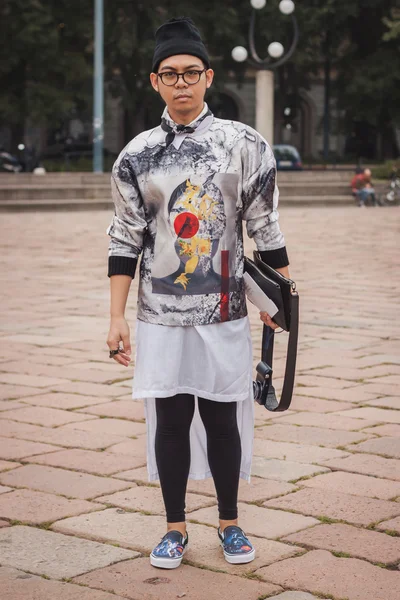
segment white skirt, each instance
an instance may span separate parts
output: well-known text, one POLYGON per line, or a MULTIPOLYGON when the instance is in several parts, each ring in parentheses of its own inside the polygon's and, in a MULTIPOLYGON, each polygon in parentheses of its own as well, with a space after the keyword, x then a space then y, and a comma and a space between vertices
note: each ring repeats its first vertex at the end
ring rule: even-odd
POLYGON ((219 402, 237 402, 237 421, 241 440, 242 454, 240 478, 250 481, 254 431, 254 407, 252 377, 252 346, 249 321, 247 317, 239 320, 216 324, 188 327, 174 327, 151 324, 138 320, 136 331, 136 358, 132 397, 144 400, 147 431, 147 465, 149 482, 159 479, 155 457, 155 436, 157 424, 155 405, 155 398, 167 398, 180 393, 195 395, 195 411, 190 431, 191 459, 189 479, 204 479, 212 476, 208 462, 206 432, 198 410, 197 397, 219 402))

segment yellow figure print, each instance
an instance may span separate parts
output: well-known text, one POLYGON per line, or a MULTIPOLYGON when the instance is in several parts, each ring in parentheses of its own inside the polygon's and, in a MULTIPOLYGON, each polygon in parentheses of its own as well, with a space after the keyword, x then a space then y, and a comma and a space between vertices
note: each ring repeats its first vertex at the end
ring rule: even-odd
POLYGON ((193 256, 193 257, 189 259, 185 266, 185 272, 183 273, 178 277, 176 279, 174 283, 182 285, 186 292, 187 286, 189 283, 190 279, 187 275, 194 272, 197 266, 199 260, 199 256, 193 256))
POLYGON ((197 216, 199 220, 208 219, 215 220, 216 216, 213 212, 214 207, 219 203, 214 201, 212 197, 205 193, 201 198, 200 196, 201 186, 193 185, 188 179, 186 182, 186 190, 181 200, 177 203, 177 207, 181 207, 197 216))
MULTIPOLYGON (((181 180, 180 184, 173 190, 167 207, 169 223, 175 235, 173 239, 174 249, 179 260, 176 270, 162 277, 152 276, 153 291, 157 294, 178 295, 199 295, 213 293, 217 293, 221 286, 221 275, 214 270, 213 260, 219 250, 219 240, 223 237, 227 222, 223 197, 220 189, 213 181, 214 177, 210 176, 203 183, 193 183, 189 178, 181 180)), ((161 255, 159 259, 160 267, 165 264, 166 259, 161 255)))
POLYGON ((193 237, 190 243, 179 241, 181 248, 180 255, 185 255, 191 257, 187 262, 185 266, 185 271, 173 282, 177 284, 181 284, 184 288, 186 290, 189 280, 188 274, 193 273, 197 267, 200 256, 207 256, 210 254, 211 246, 211 240, 197 237, 193 237))

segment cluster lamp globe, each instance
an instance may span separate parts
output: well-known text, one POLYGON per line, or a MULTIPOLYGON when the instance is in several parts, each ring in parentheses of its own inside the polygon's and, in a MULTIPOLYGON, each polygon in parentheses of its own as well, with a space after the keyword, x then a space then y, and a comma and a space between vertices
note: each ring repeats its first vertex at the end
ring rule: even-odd
POLYGON ((279 7, 280 12, 286 15, 289 15, 293 13, 295 9, 295 5, 293 1, 291 0, 281 0, 279 7))
POLYGON ((250 0, 251 6, 255 9, 259 10, 265 7, 266 5, 266 0, 250 0))
POLYGON ((248 56, 248 53, 246 48, 242 46, 236 46, 232 51, 232 58, 237 62, 245 62, 248 56))
POLYGON ((284 53, 284 49, 283 45, 279 42, 272 42, 268 47, 268 53, 271 57, 276 59, 280 58, 283 54, 284 53))

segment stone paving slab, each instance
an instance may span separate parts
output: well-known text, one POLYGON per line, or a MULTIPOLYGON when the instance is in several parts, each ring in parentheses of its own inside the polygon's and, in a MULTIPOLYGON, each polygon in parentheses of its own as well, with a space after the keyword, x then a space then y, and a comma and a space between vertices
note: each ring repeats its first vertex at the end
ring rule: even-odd
POLYGON ((385 458, 379 456, 367 454, 354 454, 348 457, 340 459, 332 459, 323 463, 327 466, 334 469, 363 474, 400 481, 400 460, 385 458))
POLYGON ((147 553, 155 546, 165 533, 166 527, 166 521, 164 516, 151 516, 140 513, 129 512, 119 508, 109 508, 99 512, 64 519, 53 524, 50 529, 59 532, 113 544, 118 544, 123 547, 147 553))
POLYGON ((51 452, 59 450, 59 447, 43 443, 39 443, 11 438, 2 437, 0 440, 0 458, 6 460, 21 459, 27 456, 44 453, 45 452, 51 452))
POLYGON ((16 400, 0 400, 0 412, 4 411, 13 410, 26 407, 26 404, 23 403, 16 400))
POLYGON ((2 592, 2 600, 55 600, 56 597, 62 600, 123 600, 122 597, 96 590, 93 590, 74 584, 56 581, 52 581, 21 571, 7 567, 0 567, 0 585, 2 592))
MULTIPOLYGON (((95 433, 86 431, 79 429, 65 429, 61 427, 54 429, 44 427, 34 433, 30 434, 25 434, 32 440, 47 442, 50 444, 56 444, 68 448, 81 448, 91 450, 97 450, 114 446, 126 441, 127 437, 103 433, 95 433)), ((58 446, 55 450, 60 450, 58 446)))
POLYGON ((78 412, 91 414, 101 416, 115 417, 143 421, 145 417, 144 412, 144 405, 142 401, 135 401, 130 399, 128 400, 118 400, 81 409, 78 412))
MULTIPOLYGON (((341 380, 358 381, 361 379, 365 379, 379 377, 388 375, 391 373, 396 373, 399 367, 395 365, 385 364, 365 369, 365 367, 361 368, 341 368, 339 376, 341 380)), ((337 377, 338 372, 336 367, 326 367, 326 368, 313 371, 314 374, 328 377, 337 377)))
MULTIPOLYGON (((357 445, 356 448, 357 452, 365 452, 371 454, 383 455, 383 456, 387 457, 400 459, 400 437, 383 437, 381 438, 367 441, 357 445)), ((348 449, 350 450, 353 448, 349 445, 348 449)))
POLYGON ((97 416, 77 414, 70 411, 38 406, 0 412, 0 419, 7 419, 51 427, 62 425, 69 423, 89 420, 97 420, 97 416))
POLYGON ((113 563, 138 556, 138 554, 129 550, 65 535, 32 527, 20 526, 0 529, 0 542, 2 550, 1 559, 2 565, 24 570, 37 574, 59 579, 66 577, 73 577, 113 563))
POLYGON ((173 600, 184 597, 194 600, 219 600, 223 597, 232 600, 257 600, 282 590, 279 586, 263 582, 250 580, 223 573, 218 573, 185 565, 178 569, 157 571, 150 565, 148 558, 141 558, 130 561, 125 561, 121 563, 74 579, 75 582, 83 583, 92 587, 114 592, 128 599, 137 600, 173 600))
POLYGON ((129 439, 116 444, 109 447, 107 449, 108 452, 119 454, 127 454, 133 456, 146 457, 146 450, 147 444, 145 435, 141 435, 138 439, 129 439))
MULTIPOLYGON (((345 381, 337 377, 338 373, 336 373, 336 376, 326 377, 321 374, 315 375, 313 370, 308 373, 304 374, 305 373, 299 374, 296 378, 296 385, 299 389, 299 393, 301 393, 301 388, 308 387, 343 389, 351 387, 359 384, 353 381, 345 381)), ((335 404, 337 402, 331 401, 335 404)))
POLYGON ((343 412, 337 413, 338 414, 358 419, 362 419, 366 423, 370 423, 365 427, 369 427, 372 425, 371 420, 375 420, 375 422, 388 423, 395 423, 400 424, 400 410, 394 410, 371 407, 362 407, 343 412))
POLYGON ((288 591, 272 597, 268 600, 328 600, 326 599, 322 599, 306 592, 296 591, 288 591))
POLYGON ((400 425, 396 424, 387 424, 381 425, 375 427, 369 428, 362 430, 367 433, 372 433, 373 435, 393 437, 400 437, 400 425))
MULTIPOLYGON (((106 504, 110 504, 121 508, 130 509, 137 511, 145 511, 152 514, 165 515, 165 510, 162 495, 158 487, 140 486, 135 485, 127 490, 109 495, 96 497, 96 501, 106 504)), ((216 504, 216 499, 198 494, 186 493, 186 514, 207 506, 212 506, 216 504)))
POLYGON ((42 394, 41 393, 35 396, 24 398, 23 402, 36 406, 45 406, 51 408, 68 410, 73 409, 78 409, 95 405, 100 404, 104 402, 104 398, 94 397, 77 394, 71 394, 56 392, 52 393, 42 394))
MULTIPOLYGON (((308 397, 300 395, 296 395, 292 400, 291 407, 293 411, 306 411, 320 413, 328 413, 342 410, 346 410, 354 407, 354 404, 330 400, 324 400, 312 397, 308 397)), ((337 381, 336 379, 331 381, 337 381)), ((286 416, 284 413, 282 416, 286 416)))
POLYGON ((282 586, 300 589, 314 593, 330 595, 336 598, 352 600, 398 600, 400 592, 400 573, 383 569, 359 559, 338 558, 326 551, 317 550, 300 557, 288 559, 256 571, 262 578, 282 586))
POLYGON ((58 467, 100 475, 111 475, 117 472, 122 468, 134 468, 139 467, 146 463, 145 457, 142 458, 125 455, 119 455, 105 451, 103 452, 80 449, 72 449, 59 451, 49 454, 42 454, 25 459, 29 462, 33 463, 58 467))
POLYGON ((252 467, 251 474, 259 477, 263 477, 269 479, 275 479, 281 481, 291 482, 305 476, 309 476, 330 471, 327 468, 315 465, 305 463, 286 460, 281 460, 265 458, 261 456, 253 456, 252 467))
MULTIPOLYGON (((106 418, 102 419, 92 416, 91 420, 85 420, 81 422, 73 423, 64 426, 64 429, 78 429, 95 433, 100 433, 124 436, 134 436, 146 433, 146 428, 145 424, 121 419, 106 418)), ((89 415, 81 415, 85 419, 90 419, 89 415)))
POLYGON ((10 400, 22 398, 26 396, 32 396, 43 392, 41 389, 27 386, 19 385, 4 384, 0 384, 0 399, 5 400, 10 400))
POLYGON ((373 523, 399 515, 400 515, 400 505, 399 503, 356 496, 336 492, 321 490, 317 488, 313 489, 305 488, 297 492, 275 499, 270 500, 264 503, 263 506, 285 510, 291 510, 318 518, 328 517, 330 519, 341 520, 358 525, 367 526, 373 523))
MULTIPOLYGON (((67 499, 63 497, 26 489, 15 489, 12 493, 0 496, 0 515, 5 518, 31 524, 38 524, 52 522, 63 518, 103 509, 103 505, 99 503, 67 499)), ((5 491, 13 489, 11 488, 5 488, 5 491)))
POLYGON ((366 402, 364 401, 372 400, 381 394, 371 391, 365 391, 361 389, 361 386, 354 386, 347 389, 332 389, 325 387, 307 387, 301 388, 301 395, 315 397, 319 399, 327 399, 355 403, 366 402))
POLYGON ((6 373, 0 372, 0 383, 11 384, 9 385, 27 386, 40 388, 44 388, 69 383, 68 379, 49 377, 36 376, 32 375, 26 375, 19 373, 6 373))
POLYGON ((0 485, 0 494, 4 494, 4 493, 12 491, 13 488, 5 486, 0 485))
POLYGON ((20 468, 0 474, 0 483, 19 487, 24 487, 50 493, 64 495, 71 498, 77 498, 85 500, 102 494, 115 492, 130 487, 129 483, 107 477, 103 477, 56 468, 32 464, 24 466, 20 468))
POLYGON ((347 412, 354 414, 354 411, 342 411, 338 413, 321 414, 317 413, 299 413, 282 418, 279 422, 281 424, 293 424, 298 425, 313 426, 322 428, 335 429, 342 431, 357 431, 366 426, 371 427, 379 422, 371 420, 367 422, 365 420, 356 418, 350 418, 351 415, 345 416, 347 412))
POLYGON ((321 448, 316 446, 292 443, 278 442, 270 440, 266 440, 259 438, 255 438, 254 442, 253 453, 256 456, 260 456, 304 463, 318 463, 335 458, 342 458, 349 455, 349 453, 338 450, 327 448, 321 448))
POLYGON ((380 381, 368 383, 366 382, 361 388, 364 392, 374 394, 377 396, 387 395, 391 396, 395 396, 398 392, 398 383, 388 383, 385 379, 381 379, 380 381))
POLYGON ((21 463, 3 460, 0 460, 0 472, 5 471, 7 471, 18 467, 21 466, 21 463))
POLYGON ((327 490, 331 490, 335 492, 348 493, 352 495, 363 496, 388 500, 392 499, 400 495, 400 482, 391 481, 375 477, 338 471, 314 477, 308 480, 300 482, 302 486, 327 490))
MULTIPOLYGON (((62 370, 62 375, 64 379, 86 382, 109 384, 112 382, 114 373, 105 369, 88 369, 82 366, 76 367, 64 364, 62 370)), ((57 377, 61 374, 59 366, 45 365, 39 363, 31 364, 23 364, 19 361, 0 365, 1 370, 3 371, 33 375, 39 375, 47 377, 57 377)))
POLYGON ((380 408, 396 409, 399 410, 400 408, 400 402, 398 396, 385 396, 385 397, 364 403, 368 406, 370 406, 380 408))
POLYGON ((14 421, 8 420, 4 420, 0 419, 0 435, 3 437, 13 437, 30 440, 31 438, 30 434, 39 433, 45 428, 35 425, 14 421))
POLYGON ((378 563, 394 563, 400 560, 400 537, 394 537, 373 531, 360 528, 340 523, 333 524, 324 524, 298 532, 284 538, 284 541, 302 545, 313 548, 328 550, 332 552, 342 552, 355 557, 378 563))
MULTIPOLYGON (((318 523, 315 519, 292 513, 278 510, 273 510, 249 504, 239 502, 238 507, 241 525, 247 534, 254 535, 271 539, 279 538, 292 532, 312 526, 318 523)), ((218 513, 216 507, 210 507, 208 508, 203 508, 190 514, 187 520, 195 521, 214 526, 218 525, 218 513)))
MULTIPOLYGON (((298 486, 284 482, 255 477, 252 477, 250 483, 241 480, 239 486, 239 493, 238 497, 240 502, 258 502, 289 493, 296 490, 298 486)), ((192 490, 195 482, 189 486, 192 490)))
POLYGON ((68 381, 62 385, 52 385, 51 390, 55 392, 72 393, 89 396, 91 397, 96 396, 106 402, 108 398, 121 396, 123 393, 123 389, 110 385, 81 382, 70 382, 68 381))
POLYGON ((370 433, 344 431, 325 429, 318 427, 300 427, 293 425, 286 425, 277 423, 277 424, 263 426, 255 429, 255 437, 257 438, 294 443, 336 448, 344 446, 369 439, 372 437, 370 433))
POLYGON ((400 517, 397 517, 397 518, 382 522, 377 525, 376 528, 382 531, 394 531, 398 533, 400 536, 400 517))

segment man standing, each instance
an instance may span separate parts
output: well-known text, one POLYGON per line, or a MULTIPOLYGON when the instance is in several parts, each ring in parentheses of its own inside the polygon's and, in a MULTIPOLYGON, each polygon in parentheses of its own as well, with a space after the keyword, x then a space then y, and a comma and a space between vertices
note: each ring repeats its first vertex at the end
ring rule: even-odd
MULTIPOLYGON (((132 398, 144 398, 147 430, 147 464, 150 482, 159 478, 166 510, 167 532, 150 556, 151 565, 164 568, 176 568, 180 564, 188 543, 185 519, 185 497, 188 478, 201 479, 212 476, 216 487, 219 515, 218 535, 226 560, 231 563, 251 562, 256 551, 238 524, 237 502, 239 478, 250 480, 254 418, 251 342, 243 279, 243 245, 242 220, 246 221, 248 235, 254 239, 263 260, 288 276, 288 261, 284 239, 278 224, 276 174, 275 161, 269 145, 257 132, 244 124, 214 118, 203 98, 214 77, 201 35, 189 18, 170 19, 157 30, 150 84, 166 103, 161 125, 134 138, 120 154, 112 170, 112 191, 116 211, 110 226, 109 273, 111 285, 111 324, 107 341, 111 357, 124 366, 129 366, 131 352, 129 328, 124 313, 131 281, 141 253, 135 369, 132 398)), ((265 312, 259 317, 272 328, 276 326, 265 312)))

